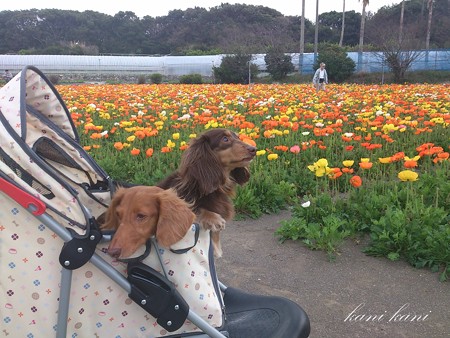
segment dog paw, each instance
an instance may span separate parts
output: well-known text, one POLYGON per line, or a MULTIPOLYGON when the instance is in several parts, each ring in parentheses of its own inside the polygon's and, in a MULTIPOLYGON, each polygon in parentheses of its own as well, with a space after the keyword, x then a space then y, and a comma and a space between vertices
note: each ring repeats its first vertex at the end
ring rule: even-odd
POLYGON ((212 232, 217 232, 222 230, 225 229, 226 221, 224 218, 217 214, 215 214, 215 217, 205 217, 200 220, 200 223, 204 229, 214 231, 212 232))
POLYGON ((215 222, 210 224, 210 230, 214 232, 218 232, 224 229, 225 229, 226 222, 221 216, 220 219, 216 219, 215 222))

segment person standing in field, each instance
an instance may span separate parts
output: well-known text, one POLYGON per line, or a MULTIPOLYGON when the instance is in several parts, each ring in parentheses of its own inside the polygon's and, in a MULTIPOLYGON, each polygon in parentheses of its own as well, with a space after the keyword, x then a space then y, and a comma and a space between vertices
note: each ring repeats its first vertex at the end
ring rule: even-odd
POLYGON ((322 62, 321 64, 320 62, 320 66, 316 71, 313 78, 313 84, 315 85, 317 93, 320 90, 325 90, 325 85, 328 84, 328 79, 327 72, 325 68, 326 64, 322 62))
POLYGON ((3 77, 6 82, 7 80, 7 82, 13 78, 13 77, 12 73, 8 70, 5 70, 3 77))

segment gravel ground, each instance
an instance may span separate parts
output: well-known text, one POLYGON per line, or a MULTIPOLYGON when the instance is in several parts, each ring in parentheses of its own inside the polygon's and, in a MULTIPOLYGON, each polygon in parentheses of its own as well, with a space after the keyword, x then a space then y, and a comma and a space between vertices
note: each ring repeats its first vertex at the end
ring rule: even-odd
POLYGON ((273 234, 282 219, 290 219, 290 213, 286 211, 275 215, 268 215, 256 220, 232 221, 221 234, 224 256, 216 261, 219 278, 224 284, 257 294, 280 296, 293 300, 307 312, 311 322, 311 338, 359 338, 396 337, 419 338, 437 338, 450 337, 450 282, 439 282, 438 274, 425 269, 417 269, 402 261, 392 262, 387 259, 371 257, 361 253, 365 243, 358 244, 351 240, 345 242, 340 249, 340 254, 334 262, 330 262, 325 252, 309 250, 299 242, 289 241, 281 244, 273 234))

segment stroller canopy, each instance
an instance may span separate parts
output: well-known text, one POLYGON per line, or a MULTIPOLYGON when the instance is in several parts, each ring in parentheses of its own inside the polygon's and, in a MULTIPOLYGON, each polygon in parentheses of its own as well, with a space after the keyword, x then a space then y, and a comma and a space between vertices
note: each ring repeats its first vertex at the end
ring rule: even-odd
POLYGON ((70 225, 74 225, 77 232, 82 233, 91 217, 100 215, 109 203, 111 183, 108 176, 84 150, 78 142, 79 138, 70 114, 58 92, 46 77, 35 67, 27 66, 0 90, 0 171, 7 180, 45 202, 49 209, 53 212, 53 216, 70 225))

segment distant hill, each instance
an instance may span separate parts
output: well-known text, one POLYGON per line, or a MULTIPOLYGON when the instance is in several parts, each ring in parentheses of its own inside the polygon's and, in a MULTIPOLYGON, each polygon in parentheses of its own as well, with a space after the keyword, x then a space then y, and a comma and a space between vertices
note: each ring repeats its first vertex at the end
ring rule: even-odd
MULTIPOLYGON (((201 8, 171 11, 167 16, 138 18, 133 12, 120 12, 113 16, 91 11, 82 12, 56 9, 12 11, 0 11, 0 54, 60 54, 83 55, 113 54, 192 55, 221 54, 241 52, 248 53, 264 53, 273 47, 291 53, 299 51, 300 23, 300 16, 285 16, 269 7, 238 4, 223 4, 208 10, 201 8)), ((377 48, 379 34, 378 27, 388 27, 392 33, 399 30, 400 5, 385 7, 366 19, 366 48, 377 48)), ((450 28, 449 0, 435 0, 434 5, 430 44, 432 48, 450 48, 449 34, 450 28)), ((414 36, 420 46, 424 46, 428 12, 423 0, 411 0, 405 2, 404 31, 414 36)), ((332 11, 319 15, 319 42, 338 43, 341 31, 342 13, 332 11)), ((361 18, 360 13, 350 11, 345 13, 345 33, 343 43, 351 49, 358 44, 361 18)), ((305 52, 311 52, 313 48, 315 24, 306 19, 305 28, 305 52)))

